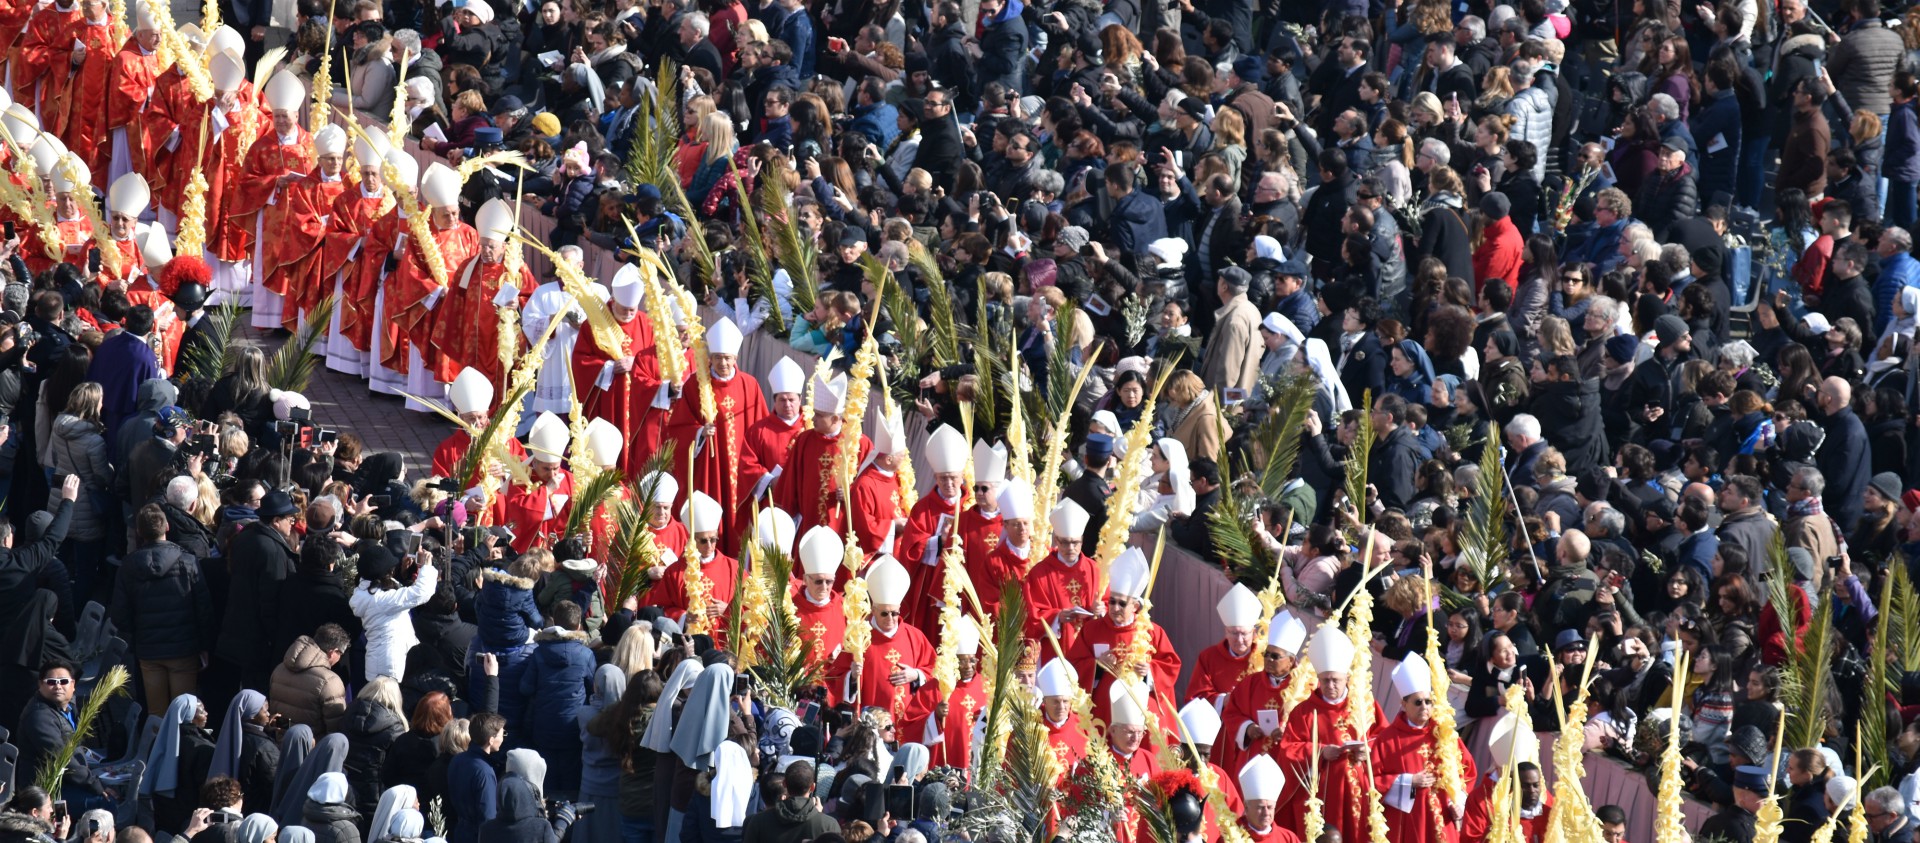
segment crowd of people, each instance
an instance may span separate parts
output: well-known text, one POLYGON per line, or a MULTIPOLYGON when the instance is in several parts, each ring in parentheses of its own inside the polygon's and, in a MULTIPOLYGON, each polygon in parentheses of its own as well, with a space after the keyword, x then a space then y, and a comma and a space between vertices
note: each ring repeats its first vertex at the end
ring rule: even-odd
POLYGON ((15 759, 0 836, 29 841, 274 843, 921 843, 1071 839, 1307 843, 1624 839, 1628 808, 1553 795, 1579 772, 1531 738, 1549 732, 1660 779, 1659 826, 1733 843, 1911 842, 1920 807, 1920 655, 1909 648, 1920 547, 1920 263, 1913 255, 1920 171, 1920 14, 1865 1, 1442 0, 772 0, 133 2, 0 3, 0 416, 0 727, 15 759), (321 366, 413 424, 456 424, 426 460, 379 447, 303 395, 321 366), (1200 649, 1154 622, 1152 597, 1198 587, 1203 567, 1237 581, 1217 604, 1220 639, 1200 649))

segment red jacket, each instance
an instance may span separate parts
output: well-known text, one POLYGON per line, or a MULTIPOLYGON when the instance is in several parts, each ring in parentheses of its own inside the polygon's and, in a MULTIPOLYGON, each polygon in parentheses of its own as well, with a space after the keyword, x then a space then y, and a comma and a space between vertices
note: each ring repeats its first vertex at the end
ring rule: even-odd
POLYGON ((1493 278, 1503 278, 1508 284, 1510 289, 1516 287, 1519 273, 1523 260, 1523 239, 1510 218, 1502 218, 1488 223, 1483 232, 1481 245, 1474 251, 1472 258, 1476 295, 1480 286, 1493 278))

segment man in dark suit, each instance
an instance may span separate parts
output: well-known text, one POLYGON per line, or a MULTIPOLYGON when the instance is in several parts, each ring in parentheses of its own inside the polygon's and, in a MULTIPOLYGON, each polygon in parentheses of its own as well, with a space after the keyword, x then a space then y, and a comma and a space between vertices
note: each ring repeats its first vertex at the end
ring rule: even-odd
POLYGON ((1360 108, 1364 104, 1360 95, 1360 83, 1365 74, 1371 49, 1367 41, 1357 37, 1349 36, 1342 38, 1335 50, 1334 61, 1318 70, 1311 81, 1320 98, 1314 124, 1317 133, 1323 136, 1331 135, 1334 119, 1348 108, 1360 108))
POLYGON ((691 11, 681 17, 677 30, 678 43, 682 56, 682 63, 691 67, 707 68, 716 80, 724 79, 720 52, 709 39, 710 21, 703 12, 691 11))
POLYGON ((1105 434, 1094 433, 1089 435, 1083 449, 1083 472, 1065 487, 1064 497, 1075 502, 1090 514, 1083 537, 1086 547, 1096 547, 1106 519, 1106 501, 1115 492, 1105 475, 1113 460, 1112 450, 1114 441, 1112 437, 1105 434))

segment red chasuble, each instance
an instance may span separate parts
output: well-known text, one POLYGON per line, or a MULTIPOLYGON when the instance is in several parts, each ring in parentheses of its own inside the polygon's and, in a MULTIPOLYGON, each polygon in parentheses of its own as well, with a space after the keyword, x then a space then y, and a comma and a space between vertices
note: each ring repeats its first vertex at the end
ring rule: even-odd
MULTIPOLYGON (((1097 583, 1098 573, 1095 562, 1083 554, 1072 564, 1064 563, 1057 549, 1027 571, 1024 584, 1029 616, 1025 637, 1037 641, 1045 641, 1047 637, 1042 627, 1052 626, 1064 611, 1077 607, 1096 612, 1101 609, 1097 583)), ((1063 650, 1071 650, 1081 635, 1082 624, 1086 622, 1061 621, 1056 634, 1063 650)))
POLYGON ((190 164, 194 155, 198 137, 188 137, 181 125, 198 106, 183 76, 176 67, 154 74, 151 94, 146 98, 144 110, 138 110, 132 123, 128 124, 130 146, 141 150, 136 169, 145 175, 151 188, 153 201, 170 212, 178 212, 186 182, 173 178, 170 165, 175 152, 184 147, 190 164), (164 147, 177 129, 181 131, 177 148, 169 152, 164 147))
MULTIPOLYGON (((1370 741, 1381 730, 1384 716, 1374 702, 1373 729, 1362 736, 1353 732, 1348 716, 1350 698, 1332 704, 1316 691, 1295 709, 1287 721, 1276 758, 1284 770, 1305 771, 1309 762, 1319 764, 1319 795, 1328 828, 1338 829, 1346 840, 1369 840, 1368 819, 1372 787, 1363 765, 1350 763, 1343 754, 1332 761, 1322 761, 1313 755, 1315 737, 1320 748, 1338 747, 1349 741, 1370 741)), ((1289 827, 1299 827, 1306 799, 1295 799, 1276 821, 1289 827)), ((1305 779, 1304 772, 1288 776, 1290 784, 1296 778, 1305 779)))
POLYGON ((530 488, 524 484, 509 482, 501 493, 505 500, 507 522, 514 534, 511 544, 515 551, 523 553, 533 546, 546 546, 564 530, 574 490, 571 474, 562 469, 556 469, 556 483, 551 487, 545 484, 535 484, 530 488))
POLYGON ((777 467, 784 466, 792 440, 803 430, 797 418, 790 422, 782 419, 770 411, 768 415, 749 427, 746 434, 747 447, 764 470, 770 473, 777 467))
POLYGON ((36 0, 0 0, 0 55, 4 55, 16 69, 22 65, 18 50, 20 38, 30 15, 35 9, 37 4, 36 0))
MULTIPOLYGON (((888 681, 895 668, 920 670, 925 682, 930 682, 936 650, 921 631, 902 623, 890 637, 876 629, 872 632, 872 643, 862 659, 862 669, 858 679, 858 709, 876 706, 890 711, 896 724, 905 724, 924 717, 931 709, 934 695, 917 693, 912 683, 895 686, 888 681)), ((843 650, 835 660, 829 674, 839 699, 848 698, 852 668, 852 655, 843 650)))
MULTIPOLYGON (((386 358, 380 363, 390 370, 405 372, 410 368, 408 349, 417 348, 425 365, 431 367, 437 364, 430 343, 432 312, 423 303, 439 286, 433 277, 417 244, 413 242, 409 229, 403 226, 401 230, 408 240, 400 265, 386 280, 385 313, 389 321, 386 327, 388 343, 382 345, 386 358)), ((477 252, 479 237, 474 228, 456 219, 453 227, 433 232, 449 274, 449 283, 453 283, 453 273, 477 252)))
MULTIPOLYGON (((391 248, 391 239, 382 250, 375 242, 374 233, 382 217, 392 217, 388 194, 367 196, 364 185, 345 190, 336 198, 330 211, 326 234, 313 270, 318 286, 311 298, 316 304, 320 297, 332 292, 335 277, 344 270, 340 300, 336 304, 340 317, 341 332, 358 351, 369 351, 375 288, 362 288, 360 266, 355 262, 368 255, 385 255, 391 248)), ((302 303, 310 309, 314 304, 302 303)))
MULTIPOLYGON (((1282 699, 1290 678, 1272 679, 1262 671, 1242 680, 1228 695, 1221 712, 1222 726, 1212 748, 1212 756, 1227 769, 1237 771, 1256 755, 1264 752, 1273 754, 1278 762, 1278 741, 1285 728, 1285 722, 1277 720, 1284 707, 1282 699), (1257 726, 1261 711, 1273 711, 1271 717, 1278 726, 1275 734, 1249 741, 1242 736, 1248 726, 1257 726)), ((1302 782, 1288 776, 1277 802, 1278 810, 1283 810, 1299 793, 1302 782)))
POLYGON ((16 102, 24 103, 37 114, 50 115, 42 130, 58 132, 58 115, 47 108, 47 104, 60 102, 73 76, 71 61, 73 26, 83 18, 79 3, 75 2, 69 8, 56 4, 38 8, 29 3, 29 17, 19 43, 19 53, 12 62, 13 97, 16 102))
MULTIPOLYGON (((642 600, 642 605, 660 607, 666 616, 685 626, 690 606, 686 581, 686 566, 696 553, 689 548, 681 552, 681 558, 666 566, 666 571, 661 580, 655 583, 642 600)), ((730 604, 734 598, 739 569, 739 560, 716 551, 710 559, 701 564, 701 572, 710 584, 709 599, 724 604, 730 604)), ((717 646, 724 646, 722 629, 726 615, 722 614, 711 620, 718 621, 709 625, 717 646)))
MULTIPOLYGON (((1483 843, 1490 834, 1490 802, 1495 792, 1499 770, 1489 770, 1479 776, 1467 797, 1459 837, 1467 843, 1483 843)), ((1543 789, 1543 807, 1539 814, 1531 818, 1522 817, 1519 821, 1527 843, 1542 843, 1553 805, 1553 795, 1551 789, 1543 789)))
MULTIPOLYGON (((433 476, 440 477, 451 477, 469 450, 473 438, 463 429, 456 429, 436 446, 433 452, 431 465, 433 476)), ((527 453, 519 440, 508 438, 506 442, 508 448, 514 457, 524 462, 527 458, 527 453)), ((467 478, 452 478, 462 482, 467 482, 467 478)))
POLYGON ((84 44, 86 52, 81 66, 72 71, 72 83, 64 93, 62 101, 46 104, 58 125, 56 133, 74 154, 89 165, 96 187, 104 187, 107 169, 103 166, 96 166, 110 91, 109 76, 124 43, 130 40, 123 26, 115 26, 107 18, 97 23, 82 19, 76 22, 67 37, 70 46, 75 39, 84 44))
MULTIPOLYGON (((1223 639, 1202 650, 1197 658, 1193 674, 1189 677, 1185 701, 1203 698, 1219 707, 1220 698, 1227 697, 1246 675, 1253 651, 1251 645, 1246 653, 1235 657, 1223 639)), ((1256 647, 1261 642, 1253 642, 1256 647)))
POLYGON ((1257 831, 1247 826, 1245 820, 1241 819, 1238 823, 1253 843, 1302 843, 1298 834, 1280 825, 1277 821, 1264 831, 1257 831))
POLYGON ((155 107, 150 103, 147 125, 149 158, 152 170, 148 175, 163 208, 178 214, 184 193, 196 170, 204 172, 208 187, 206 195, 206 248, 212 257, 231 262, 249 258, 252 234, 250 218, 244 231, 229 218, 230 196, 238 187, 243 164, 240 151, 262 133, 272 135, 271 119, 257 98, 251 83, 243 81, 234 93, 236 108, 225 115, 226 129, 215 136, 212 117, 218 98, 197 104, 185 82, 175 83, 165 95, 159 89, 166 79, 164 74, 156 85, 155 107), (179 134, 173 150, 166 150, 165 146, 176 129, 179 134), (204 154, 200 145, 203 125, 207 127, 204 154))
POLYGON ((630 477, 638 476, 641 469, 664 441, 664 426, 668 411, 651 407, 661 384, 653 332, 649 320, 642 315, 622 324, 633 366, 626 372, 612 371, 603 387, 600 378, 614 358, 611 351, 600 346, 590 324, 582 323, 573 351, 571 370, 575 393, 588 417, 605 419, 624 433, 626 444, 622 451, 623 471, 630 477))
MULTIPOLYGON (((1087 749, 1086 737, 1081 728, 1078 714, 1070 711, 1065 721, 1057 724, 1049 720, 1045 722, 1048 732, 1049 747, 1053 752, 1063 779, 1085 757, 1087 749)), ((1043 721, 1046 715, 1042 714, 1043 721)))
POLYGON ((57 261, 47 256, 38 232, 39 226, 19 226, 18 232, 22 242, 22 258, 34 275, 39 275, 61 262, 84 267, 93 236, 93 229, 89 220, 83 216, 72 220, 57 220, 58 239, 65 247, 61 259, 57 261))
MULTIPOLYGON (((296 123, 290 142, 283 142, 269 119, 262 124, 259 136, 249 148, 238 179, 231 187, 225 216, 238 233, 240 246, 250 254, 252 250, 257 212, 260 235, 270 241, 289 226, 289 221, 295 212, 289 196, 295 184, 279 185, 280 178, 290 174, 309 174, 316 168, 311 135, 296 123)), ((253 268, 265 289, 283 296, 288 293, 288 277, 272 246, 266 246, 262 253, 268 266, 253 268)))
MULTIPOLYGON (((1096 658, 1114 649, 1130 645, 1139 630, 1137 623, 1123 628, 1115 625, 1109 617, 1085 622, 1081 637, 1067 651, 1067 657, 1091 696, 1094 716, 1103 723, 1107 721, 1111 707, 1110 686, 1113 680, 1104 668, 1097 668, 1096 658)), ((1154 623, 1149 632, 1153 654, 1147 667, 1157 696, 1150 703, 1159 708, 1158 694, 1173 694, 1181 668, 1181 661, 1163 628, 1154 623)))
POLYGON ((895 472, 885 470, 876 465, 869 465, 854 481, 852 499, 853 520, 851 527, 865 556, 871 557, 878 553, 892 535, 894 523, 900 514, 897 498, 899 481, 895 472))
POLYGON ((926 718, 909 724, 900 732, 903 740, 912 740, 927 745, 930 751, 932 767, 951 767, 971 770, 971 744, 976 718, 988 708, 989 702, 982 675, 977 672, 970 678, 956 685, 946 701, 947 712, 944 718, 932 711, 926 718))
POLYGON ((143 52, 135 39, 129 37, 113 57, 108 70, 103 110, 99 114, 99 147, 92 167, 105 178, 112 158, 111 134, 116 129, 126 129, 126 142, 133 171, 145 173, 150 170, 143 131, 141 131, 142 116, 154 94, 157 71, 157 54, 143 52))
POLYGON ((1029 565, 1028 558, 1034 552, 1031 543, 1024 550, 1025 556, 1015 552, 1007 543, 1003 536, 985 556, 977 567, 969 558, 968 574, 984 610, 988 615, 997 615, 1000 606, 1002 589, 1006 583, 1022 583, 1029 565))
MULTIPOLYGON (((793 438, 785 469, 774 485, 774 498, 777 505, 795 516, 797 533, 802 534, 813 526, 827 526, 840 533, 845 531, 845 512, 835 471, 840 446, 848 440, 843 431, 830 438, 813 429, 806 429, 793 438)), ((858 440, 857 466, 870 451, 873 443, 862 434, 858 440)))
POLYGON ((833 591, 825 604, 815 604, 806 596, 804 587, 797 587, 792 592, 801 636, 810 643, 808 663, 820 669, 825 676, 828 668, 839 655, 839 648, 846 629, 843 600, 840 591, 833 591))
POLYGON ((958 513, 957 502, 944 501, 936 491, 918 498, 908 517, 907 523, 896 536, 893 555, 909 571, 910 583, 902 610, 904 622, 922 629, 934 628, 945 586, 945 569, 941 561, 942 547, 934 547, 932 556, 928 556, 928 543, 933 540, 942 516, 955 517, 958 513))
MULTIPOLYGON (((436 380, 449 384, 466 366, 479 370, 492 384, 507 383, 507 371, 499 358, 499 316, 493 301, 506 283, 512 283, 519 291, 511 305, 517 314, 537 284, 524 264, 516 275, 509 275, 505 263, 486 263, 476 254, 460 268, 452 271, 447 292, 432 312, 431 354, 422 353, 424 358, 433 360, 436 380)), ((514 347, 518 349, 518 330, 516 321, 514 347)))
POLYGON ((278 228, 263 228, 267 241, 263 252, 266 266, 256 268, 256 272, 281 279, 287 299, 283 308, 282 327, 294 332, 300 328, 300 311, 316 308, 320 301, 333 291, 334 274, 323 270, 329 264, 325 256, 325 246, 337 200, 348 192, 349 184, 338 174, 329 179, 323 176, 317 167, 281 192, 281 204, 285 209, 278 228))
POLYGON ((978 587, 981 582, 980 576, 987 571, 987 557, 999 547, 1002 528, 1001 517, 997 512, 990 516, 983 514, 977 503, 963 511, 959 517, 958 530, 961 539, 966 568, 978 587))
MULTIPOLYGON (((1402 712, 1373 738, 1371 752, 1371 763, 1374 786, 1381 796, 1389 839, 1395 843, 1458 843, 1460 828, 1456 809, 1438 788, 1416 788, 1411 781, 1401 782, 1401 776, 1439 772, 1432 720, 1419 727, 1413 726, 1402 712)), ((1456 736, 1463 762, 1463 781, 1473 781, 1475 777, 1474 763, 1463 742, 1456 736)))
POLYGON ((666 420, 665 439, 677 443, 673 453, 674 474, 683 484, 676 508, 693 489, 703 492, 721 504, 723 515, 720 536, 723 548, 738 548, 742 528, 751 526, 751 512, 742 508, 751 490, 765 472, 746 445, 746 430, 768 415, 764 395, 757 380, 739 369, 729 380, 710 379, 716 420, 703 418, 697 378, 690 373, 684 383, 682 396, 675 400, 666 420), (694 454, 699 429, 712 424, 694 454), (694 468, 692 487, 685 486, 690 459, 694 468))

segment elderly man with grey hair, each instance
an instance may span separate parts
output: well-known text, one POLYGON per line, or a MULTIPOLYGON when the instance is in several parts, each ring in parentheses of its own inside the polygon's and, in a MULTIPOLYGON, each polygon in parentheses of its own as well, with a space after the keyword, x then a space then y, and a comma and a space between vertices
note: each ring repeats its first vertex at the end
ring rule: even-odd
POLYGON ((1657 93, 1649 98, 1647 107, 1649 114, 1655 121, 1660 141, 1678 140, 1686 149, 1686 163, 1697 171, 1697 145, 1689 127, 1682 116, 1679 104, 1670 94, 1657 93))
POLYGON ((172 478, 165 487, 160 502, 162 511, 168 519, 168 539, 200 559, 212 558, 214 534, 196 517, 202 510, 200 499, 200 482, 193 477, 184 475, 172 478))
POLYGON ((1870 791, 1862 799, 1863 814, 1874 843, 1913 843, 1914 837, 1913 806, 1897 787, 1883 786, 1870 791))
POLYGON ((1237 267, 1227 267, 1216 275, 1216 293, 1223 305, 1217 313, 1214 327, 1209 337, 1199 374, 1207 387, 1214 390, 1229 389, 1250 390, 1258 383, 1264 345, 1257 332, 1262 319, 1258 308, 1247 299, 1247 294, 1252 278, 1246 271, 1237 267))

